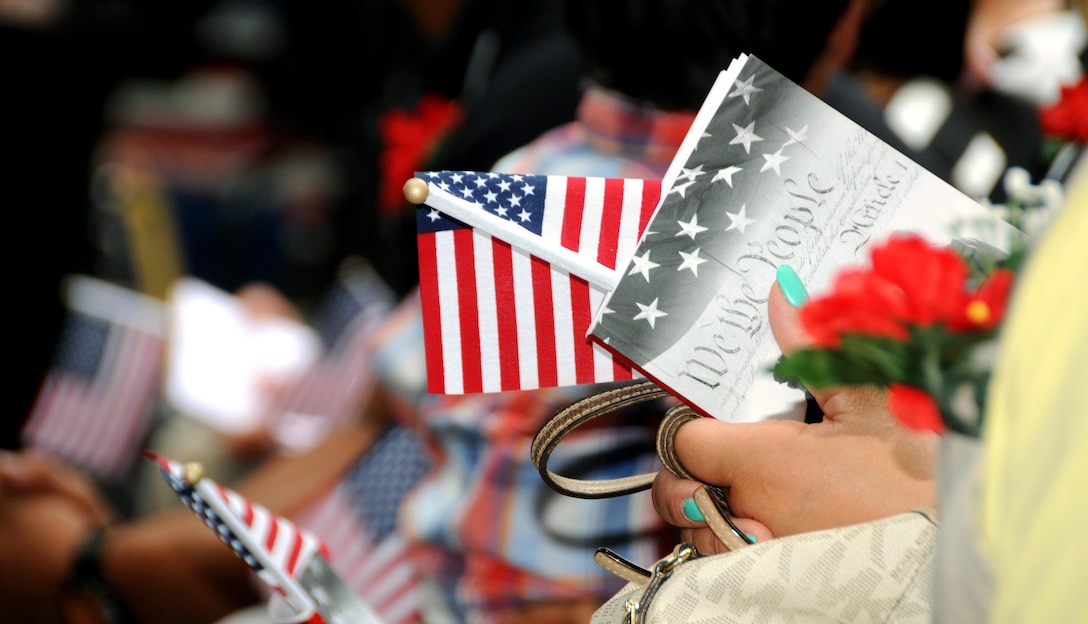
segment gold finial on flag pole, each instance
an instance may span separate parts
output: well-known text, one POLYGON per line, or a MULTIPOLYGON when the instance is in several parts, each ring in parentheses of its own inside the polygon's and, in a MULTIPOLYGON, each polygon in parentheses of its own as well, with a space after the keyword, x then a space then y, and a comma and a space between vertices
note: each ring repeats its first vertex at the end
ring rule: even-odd
POLYGON ((413 177, 406 181, 403 187, 403 192, 407 201, 416 205, 422 204, 428 198, 429 190, 426 182, 418 178, 413 177))
POLYGON ((187 462, 183 468, 183 478, 190 486, 194 486, 205 476, 205 467, 200 462, 187 462))

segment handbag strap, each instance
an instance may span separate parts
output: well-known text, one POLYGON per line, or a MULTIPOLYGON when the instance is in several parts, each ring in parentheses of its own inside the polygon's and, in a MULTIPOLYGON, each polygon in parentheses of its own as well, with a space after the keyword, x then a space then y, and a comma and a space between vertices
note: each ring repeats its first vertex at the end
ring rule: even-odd
MULTIPOLYGON (((561 410, 544 424, 533 439, 530 451, 531 460, 545 483, 558 492, 577 498, 595 499, 621 496, 649 489, 657 473, 647 473, 618 478, 597 480, 583 480, 560 475, 548 468, 548 462, 552 452, 566 436, 582 425, 625 407, 670 396, 668 392, 651 381, 645 381, 604 391, 582 399, 561 410)), ((688 406, 681 404, 668 409, 658 429, 656 442, 657 452, 665 467, 682 478, 692 478, 680 463, 673 449, 673 440, 680 426, 689 421, 702 417, 688 406)))
POLYGON ((534 438, 530 450, 531 459, 545 483, 555 490, 571 497, 591 499, 620 496, 648 489, 654 480, 654 472, 604 480, 583 480, 560 475, 548 469, 548 461, 551 454, 564 437, 583 424, 622 408, 668 396, 667 392, 652 382, 646 381, 611 389, 579 400, 560 411, 543 425, 534 438))

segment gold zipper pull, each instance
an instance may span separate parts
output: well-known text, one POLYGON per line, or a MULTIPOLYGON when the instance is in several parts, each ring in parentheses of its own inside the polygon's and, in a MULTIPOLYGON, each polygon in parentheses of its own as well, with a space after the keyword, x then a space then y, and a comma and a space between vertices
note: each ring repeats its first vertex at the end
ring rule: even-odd
POLYGON ((692 543, 682 543, 677 546, 671 555, 662 559, 655 565, 649 581, 640 598, 628 600, 626 604, 627 614, 624 624, 643 624, 643 615, 647 612, 651 602, 660 588, 680 564, 701 556, 692 543))

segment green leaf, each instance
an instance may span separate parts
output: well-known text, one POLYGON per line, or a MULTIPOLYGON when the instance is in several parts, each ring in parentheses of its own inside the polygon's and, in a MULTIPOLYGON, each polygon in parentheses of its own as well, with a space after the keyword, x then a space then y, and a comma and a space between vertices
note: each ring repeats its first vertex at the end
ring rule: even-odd
POLYGON ((810 387, 819 388, 850 385, 886 384, 888 378, 873 363, 861 354, 843 350, 805 349, 793 353, 779 360, 773 370, 776 379, 783 381, 798 381, 810 387))
POLYGON ((897 381, 910 381, 914 355, 910 344, 890 338, 858 335, 845 335, 842 339, 841 350, 848 361, 869 368, 864 374, 869 383, 884 385, 897 381))

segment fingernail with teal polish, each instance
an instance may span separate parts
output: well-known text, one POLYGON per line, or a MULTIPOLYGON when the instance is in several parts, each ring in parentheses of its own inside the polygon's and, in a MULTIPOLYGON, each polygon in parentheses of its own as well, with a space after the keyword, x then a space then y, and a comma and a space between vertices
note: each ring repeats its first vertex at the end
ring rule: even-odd
POLYGON ((753 534, 746 534, 746 536, 750 541, 750 542, 754 544, 759 542, 758 541, 757 537, 753 534))
POLYGON ((778 268, 776 276, 777 281, 787 301, 794 307, 800 307, 808 299, 808 293, 803 283, 798 275, 790 265, 784 264, 778 268))
POLYGON ((704 521, 705 517, 696 504, 693 498, 687 498, 683 504, 683 514, 690 520, 700 522, 704 521))

